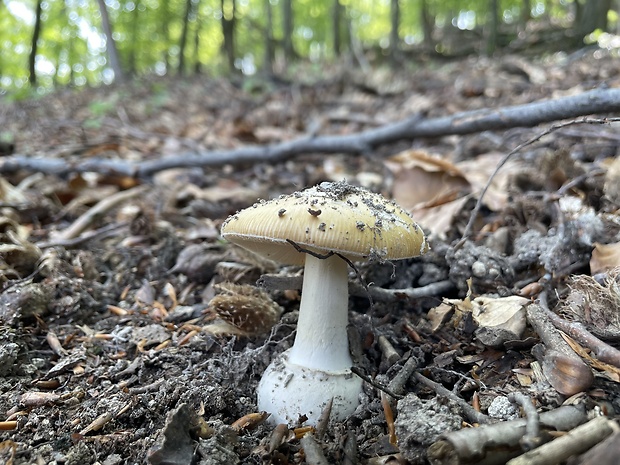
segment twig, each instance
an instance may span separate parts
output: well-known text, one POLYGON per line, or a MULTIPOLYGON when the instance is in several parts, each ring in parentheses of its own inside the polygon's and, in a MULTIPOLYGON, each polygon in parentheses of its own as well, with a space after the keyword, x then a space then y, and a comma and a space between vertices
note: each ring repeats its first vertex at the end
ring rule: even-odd
POLYGON ((160 378, 155 381, 147 385, 146 385, 139 387, 133 388, 129 388, 129 393, 136 395, 137 394, 141 394, 157 390, 166 380, 164 378, 160 378))
POLYGON ((99 219, 106 213, 123 203, 146 192, 148 186, 141 185, 125 191, 121 191, 102 200, 74 221, 69 227, 64 230, 59 232, 54 239, 56 241, 66 241, 75 238, 99 219))
POLYGON ((421 383, 430 388, 438 395, 449 398, 459 404, 468 420, 473 423, 482 423, 480 424, 488 423, 490 420, 488 416, 476 410, 463 399, 458 396, 457 395, 440 384, 431 380, 420 373, 414 373, 414 377, 421 383))
POLYGON ((351 372, 355 374, 368 383, 380 391, 390 395, 396 399, 401 399, 403 396, 395 393, 390 390, 389 387, 386 387, 374 380, 368 376, 359 368, 355 366, 351 366, 351 372))
MULTIPOLYGON (((387 289, 370 285, 367 289, 374 301, 381 302, 395 302, 407 299, 413 300, 424 297, 430 297, 440 295, 454 288, 454 284, 449 280, 440 281, 416 288, 387 289)), ((264 287, 269 290, 278 290, 301 289, 302 285, 303 277, 295 275, 296 276, 272 274, 263 274, 257 282, 257 285, 264 287)), ((367 297, 366 289, 361 285, 353 281, 349 283, 350 294, 357 297, 367 297)))
MULTIPOLYGON (((591 370, 578 354, 568 345, 551 322, 547 314, 539 304, 530 304, 527 309, 527 320, 543 342, 546 349, 543 364, 543 372, 552 386, 560 393, 569 396, 586 389, 593 383, 593 376, 591 370)), ((546 296, 543 291, 539 299, 544 303, 546 296)))
POLYGON ((339 153, 360 154, 367 153, 378 146, 399 141, 423 137, 435 137, 456 134, 465 134, 518 127, 533 127, 543 123, 598 113, 620 111, 620 89, 608 89, 600 88, 577 95, 551 100, 547 100, 497 109, 483 109, 458 113, 450 116, 428 119, 415 115, 400 121, 357 133, 342 135, 311 136, 267 146, 249 146, 233 150, 192 152, 140 162, 135 162, 119 159, 106 159, 94 157, 87 159, 65 159, 35 158, 28 154, 0 158, 0 172, 13 172, 19 170, 37 171, 50 174, 65 175, 69 173, 96 172, 107 175, 120 175, 141 178, 147 178, 160 171, 171 168, 216 166, 260 162, 269 163, 287 160, 299 155, 311 153, 339 153))
POLYGON ((128 226, 128 223, 124 222, 121 223, 109 224, 98 229, 87 231, 76 237, 69 239, 61 239, 55 238, 45 241, 37 242, 35 245, 41 249, 44 249, 59 246, 66 248, 73 248, 95 239, 102 239, 119 232, 122 229, 128 226))
POLYGON ((590 333, 582 323, 575 321, 567 321, 551 311, 548 307, 545 300, 541 298, 540 306, 555 327, 569 335, 582 345, 592 350, 598 360, 620 368, 620 350, 606 343, 590 333))
POLYGON ((508 400, 521 406, 524 412, 526 420, 526 425, 524 435, 519 441, 523 449, 526 451, 532 450, 540 444, 540 432, 539 415, 532 400, 532 399, 520 392, 513 392, 508 394, 508 400))
POLYGON ((571 456, 582 453, 597 444, 616 431, 618 431, 618 425, 614 422, 605 417, 597 417, 584 424, 573 429, 567 434, 509 461, 505 465, 548 465, 557 464, 563 462, 571 456))
POLYGON ((389 340, 383 335, 379 335, 377 342, 379 347, 387 363, 390 367, 396 363, 401 357, 399 353, 395 349, 389 340))
POLYGON ((352 261, 343 255, 337 252, 330 251, 326 254, 321 254, 305 248, 301 246, 295 242, 289 239, 285 240, 294 247, 297 252, 309 254, 310 255, 321 260, 336 256, 343 260, 350 267, 354 270, 359 281, 361 286, 365 289, 366 293, 366 297, 368 298, 371 311, 373 308, 373 300, 371 295, 369 291, 369 287, 367 283, 366 283, 358 269, 352 261))
POLYGON ((400 395, 404 394, 404 387, 406 383, 411 377, 415 371, 419 366, 419 361, 416 357, 410 356, 406 361, 400 370, 388 384, 388 388, 390 391, 400 395))
MULTIPOLYGON (((425 286, 414 288, 388 289, 372 286, 368 286, 368 290, 374 300, 381 302, 394 302, 407 299, 412 300, 418 299, 424 297, 428 297, 440 295, 454 288, 454 283, 450 279, 429 284, 425 286)), ((352 286, 351 293, 353 295, 359 295, 355 286, 352 286)))
MULTIPOLYGON (((504 465, 507 460, 520 454, 522 450, 518 442, 523 436, 527 423, 526 418, 485 425, 475 428, 467 428, 443 434, 428 448, 428 457, 434 465, 470 464, 483 463, 487 465, 504 465)), ((540 423, 545 430, 568 431, 583 423, 587 418, 586 414, 581 406, 568 405, 540 414, 540 423)), ((544 438, 549 441, 550 436, 546 434, 544 438)))

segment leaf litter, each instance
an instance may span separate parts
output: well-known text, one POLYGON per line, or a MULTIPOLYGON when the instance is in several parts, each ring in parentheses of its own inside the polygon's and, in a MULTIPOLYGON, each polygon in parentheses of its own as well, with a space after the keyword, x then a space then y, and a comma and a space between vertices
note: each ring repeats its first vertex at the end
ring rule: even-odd
MULTIPOLYGON (((170 169, 145 180, 98 171, 58 176, 22 170, 4 173, 0 179, 0 449, 7 463, 107 464, 136 463, 303 463, 310 454, 326 457, 329 463, 408 463, 445 463, 433 445, 454 440, 448 433, 466 423, 487 422, 492 405, 516 392, 526 394, 540 411, 556 414, 563 403, 614 416, 620 409, 617 367, 606 353, 617 341, 618 251, 617 139, 611 125, 578 125, 557 130, 515 154, 488 189, 470 239, 457 248, 478 195, 503 154, 542 132, 542 128, 516 128, 507 131, 401 142, 362 156, 306 154, 291 161, 170 169), (358 267, 375 300, 373 307, 352 274, 350 345, 357 371, 366 379, 361 406, 346 423, 330 425, 302 444, 303 421, 286 429, 270 426, 256 409, 255 388, 270 359, 292 345, 299 301, 299 269, 277 268, 219 240, 219 227, 227 216, 261 198, 271 198, 328 180, 344 180, 385 193, 410 209, 431 237, 432 251, 420 258, 397 263, 375 263, 358 267), (586 370, 593 375, 589 386, 575 398, 559 393, 553 386, 575 387, 563 370, 586 370), (548 327, 531 320, 545 314, 522 310, 545 290, 555 316, 548 327), (543 333, 568 323, 582 325, 562 327, 562 340, 577 358, 566 357, 543 333), (466 302, 468 293, 479 309, 454 311, 454 302, 466 302), (496 338, 496 325, 508 325, 507 337, 496 338), (262 275, 269 277, 262 289, 254 287, 262 275)), ((528 63, 514 57, 464 62, 409 73, 392 71, 389 92, 368 92, 369 85, 382 89, 380 74, 350 80, 337 68, 322 83, 270 84, 262 94, 251 94, 226 81, 146 79, 129 84, 76 92, 61 90, 33 102, 5 104, 0 119, 19 153, 67 161, 95 157, 153 160, 170 155, 285 141, 312 134, 348 134, 403 118, 418 110, 430 118, 478 108, 495 108, 586 90, 584 82, 616 83, 619 63, 595 52, 528 63)), ((499 452, 490 447, 483 451, 491 457, 499 452)))

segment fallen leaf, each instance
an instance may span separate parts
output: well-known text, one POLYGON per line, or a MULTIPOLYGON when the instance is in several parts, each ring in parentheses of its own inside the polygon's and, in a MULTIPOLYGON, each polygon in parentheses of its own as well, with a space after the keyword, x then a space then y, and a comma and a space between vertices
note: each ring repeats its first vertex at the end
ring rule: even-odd
POLYGON ((489 153, 480 155, 473 159, 463 161, 456 164, 456 166, 470 185, 470 189, 473 194, 478 196, 487 184, 492 175, 493 178, 486 191, 482 202, 492 211, 501 211, 506 205, 508 201, 510 180, 514 173, 521 171, 522 167, 518 162, 510 160, 503 164, 500 170, 493 176, 496 168, 505 155, 502 153, 489 153))
POLYGON ((422 151, 408 150, 391 157, 385 161, 386 167, 393 173, 394 179, 392 190, 392 195, 395 201, 412 214, 422 224, 430 230, 431 236, 444 238, 452 223, 453 219, 462 209, 467 199, 467 194, 471 191, 471 187, 461 171, 453 164, 445 159, 430 155, 422 151))

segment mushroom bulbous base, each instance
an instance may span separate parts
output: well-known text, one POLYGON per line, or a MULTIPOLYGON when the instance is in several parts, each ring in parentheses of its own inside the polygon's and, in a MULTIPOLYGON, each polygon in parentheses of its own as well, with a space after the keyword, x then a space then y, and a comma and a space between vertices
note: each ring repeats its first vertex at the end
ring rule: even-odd
POLYGON ((288 350, 274 360, 267 368, 258 386, 258 411, 265 411, 271 414, 268 421, 273 424, 285 423, 290 425, 296 423, 301 415, 305 415, 308 419, 307 424, 315 425, 328 402, 333 398, 331 414, 330 418, 334 421, 340 421, 344 420, 353 413, 359 404, 359 395, 362 389, 362 380, 348 369, 337 372, 328 372, 311 369, 288 362, 288 350))

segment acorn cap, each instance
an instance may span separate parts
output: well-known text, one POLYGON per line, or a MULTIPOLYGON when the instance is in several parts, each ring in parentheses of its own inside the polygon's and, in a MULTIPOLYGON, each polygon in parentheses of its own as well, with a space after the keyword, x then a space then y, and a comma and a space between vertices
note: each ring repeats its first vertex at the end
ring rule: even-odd
POLYGON ((269 259, 286 264, 304 264, 305 254, 298 251, 289 241, 293 242, 303 249, 320 254, 337 253, 353 261, 369 258, 393 260, 414 257, 425 253, 429 248, 423 232, 406 211, 392 201, 370 191, 341 182, 324 182, 317 186, 269 201, 261 201, 229 217, 222 226, 221 233, 225 239, 269 259))

